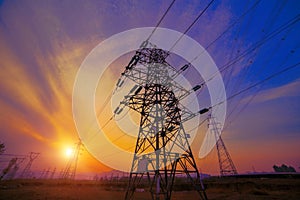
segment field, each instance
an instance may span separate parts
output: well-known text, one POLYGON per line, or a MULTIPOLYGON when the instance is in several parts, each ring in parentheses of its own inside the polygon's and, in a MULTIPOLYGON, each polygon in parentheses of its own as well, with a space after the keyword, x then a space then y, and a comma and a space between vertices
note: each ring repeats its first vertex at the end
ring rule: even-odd
MULTIPOLYGON (((121 181, 116 182, 100 181, 74 181, 50 180, 35 180, 20 180, 0 181, 0 200, 15 200, 19 199, 26 200, 82 200, 115 200, 124 199, 125 189, 126 183, 121 181)), ((253 199, 257 200, 264 199, 284 199, 288 200, 295 199, 300 199, 300 179, 288 177, 282 178, 242 178, 211 178, 205 180, 206 190, 208 198, 214 200, 220 199, 247 200, 253 199)), ((174 200, 187 199, 199 199, 196 192, 190 191, 188 186, 181 183, 174 188, 175 190, 172 194, 172 199, 174 200)), ((138 190, 141 192, 135 192, 135 200, 143 200, 150 199, 150 194, 146 191, 138 190)))

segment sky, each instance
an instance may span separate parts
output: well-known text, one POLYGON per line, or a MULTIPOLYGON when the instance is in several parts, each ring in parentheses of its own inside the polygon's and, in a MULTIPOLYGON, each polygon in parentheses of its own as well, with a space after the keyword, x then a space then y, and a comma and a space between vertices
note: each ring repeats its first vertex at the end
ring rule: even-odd
MULTIPOLYGON (((115 34, 134 28, 155 26, 172 1, 92 1, 69 0, 63 1, 0 1, 0 119, 0 141, 6 143, 6 154, 19 154, 24 155, 30 152, 40 152, 39 156, 33 164, 33 170, 38 171, 50 168, 63 169, 69 159, 64 152, 78 141, 78 135, 73 118, 72 107, 72 93, 76 76, 81 64, 92 49, 101 42, 115 34)), ((204 46, 220 70, 233 61, 235 62, 221 72, 225 84, 226 94, 229 97, 246 88, 263 80, 267 77, 299 62, 300 32, 299 14, 300 4, 298 0, 278 1, 242 1, 234 0, 220 1, 216 0, 186 34, 204 46)), ((222 137, 239 172, 244 173, 251 171, 272 171, 272 165, 290 164, 299 171, 300 163, 299 145, 300 139, 300 70, 298 66, 242 93, 227 102, 227 116, 222 137)), ((159 26, 183 32, 210 1, 186 0, 177 0, 159 26)), ((95 106, 98 110, 114 87, 121 73, 133 54, 128 54, 117 60, 107 69, 97 88, 96 102, 95 106)), ((80 173, 100 173, 112 169, 92 157, 85 149, 80 155, 78 169, 80 173)), ((213 150, 206 158, 196 160, 203 173, 218 174, 216 150, 213 150)), ((190 79, 192 85, 199 81, 192 69, 183 75, 190 79)), ((197 99, 203 102, 200 106, 209 106, 207 93, 203 92, 197 99)), ((125 147, 134 140, 124 138, 117 143, 125 147)), ((178 70, 181 66, 177 58, 169 61, 178 70)), ((106 122, 108 110, 99 117, 100 124, 106 122)), ((107 131, 108 138, 115 138, 119 131, 107 131)), ((206 123, 198 129, 199 134, 203 134, 207 128, 206 123)), ((200 144, 194 144, 193 149, 197 156, 200 144)), ((116 154, 111 159, 118 159, 116 154)), ((4 160, 0 166, 3 168, 4 160)))

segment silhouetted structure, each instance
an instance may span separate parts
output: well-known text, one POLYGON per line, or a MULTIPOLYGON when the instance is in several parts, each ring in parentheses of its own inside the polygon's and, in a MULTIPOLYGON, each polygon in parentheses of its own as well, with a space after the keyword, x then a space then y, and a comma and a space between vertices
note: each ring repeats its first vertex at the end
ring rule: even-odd
POLYGON ((274 165, 273 168, 275 172, 296 172, 295 168, 291 166, 288 166, 284 164, 283 164, 280 166, 274 165))
POLYGON ((9 162, 6 168, 3 169, 1 173, 0 180, 2 180, 4 178, 9 180, 14 178, 17 172, 20 167, 20 165, 24 160, 26 158, 22 157, 14 157, 16 158, 12 158, 9 162))
POLYGON ((29 160, 22 173, 20 177, 20 178, 24 178, 25 179, 30 178, 31 171, 30 171, 33 161, 38 157, 40 153, 32 152, 30 152, 29 157, 28 155, 29 160))
POLYGON ((53 179, 56 171, 56 167, 55 167, 52 172, 50 178, 51 179, 53 179))
MULTIPOLYGON (((188 140, 189 135, 184 130, 183 123, 200 113, 206 112, 206 110, 194 114, 179 102, 191 93, 201 88, 200 86, 196 87, 191 91, 187 90, 178 83, 174 81, 174 77, 178 75, 174 68, 167 63, 165 59, 169 55, 166 51, 154 47, 149 44, 152 47, 139 49, 129 63, 117 84, 118 88, 122 85, 125 77, 137 83, 136 84, 114 112, 118 114, 123 111, 123 106, 127 106, 136 111, 141 115, 139 132, 134 154, 128 186, 125 198, 127 200, 133 199, 134 193, 144 175, 148 178, 152 199, 159 200, 159 199, 170 200, 172 191, 174 180, 176 174, 185 174, 194 188, 199 194, 201 199, 206 199, 206 195, 204 189, 188 140)), ((184 66, 182 69, 188 68, 188 66, 184 66)))
POLYGON ((5 144, 0 141, 0 155, 4 153, 5 151, 5 144))
POLYGON ((216 145, 218 157, 219 164, 220 170, 220 174, 221 176, 236 175, 238 174, 235 166, 227 149, 228 148, 226 148, 221 136, 221 131, 220 124, 216 122, 214 117, 212 116, 210 116, 209 121, 209 127, 211 134, 213 134, 216 140, 216 145))
POLYGON ((61 178, 63 179, 67 179, 74 180, 75 178, 77 168, 78 160, 79 155, 82 147, 82 143, 79 139, 79 141, 76 145, 74 149, 73 153, 70 158, 67 164, 65 169, 62 171, 61 178))

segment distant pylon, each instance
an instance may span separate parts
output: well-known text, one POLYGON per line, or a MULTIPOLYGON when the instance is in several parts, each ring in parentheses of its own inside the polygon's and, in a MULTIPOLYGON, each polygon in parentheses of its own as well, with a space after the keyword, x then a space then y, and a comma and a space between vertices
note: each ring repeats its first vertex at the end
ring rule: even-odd
POLYGON ((54 177, 54 175, 56 171, 56 167, 55 167, 52 172, 50 178, 51 179, 55 178, 54 177))
POLYGON ((23 158, 17 158, 17 161, 16 162, 8 174, 7 173, 6 179, 11 180, 12 178, 13 180, 16 175, 18 170, 19 170, 20 166, 20 165, 25 159, 25 157, 21 157, 23 158))
POLYGON ((44 175, 46 171, 46 169, 43 169, 42 173, 41 171, 40 179, 43 179, 44 177, 44 175))
POLYGON ((17 170, 18 172, 19 166, 22 162, 23 162, 25 158, 19 158, 15 157, 17 158, 12 158, 9 162, 6 168, 3 169, 1 175, 0 174, 0 179, 1 181, 4 177, 4 175, 6 179, 13 179, 16 174, 17 170))
POLYGON ((210 133, 213 134, 216 140, 216 145, 218 157, 220 172, 220 176, 236 175, 238 174, 235 166, 227 149, 222 139, 221 134, 221 129, 220 124, 215 121, 215 117, 211 116, 210 115, 209 121, 209 125, 210 133))
POLYGON ((48 177, 50 172, 50 168, 47 168, 49 169, 45 172, 44 179, 48 179, 48 177))
POLYGON ((63 179, 67 179, 74 180, 75 178, 77 168, 78 160, 79 155, 82 147, 82 141, 81 143, 80 139, 78 143, 76 143, 76 147, 74 149, 73 153, 68 162, 65 169, 63 170, 61 178, 63 179))
POLYGON ((37 158, 40 153, 32 152, 30 152, 29 156, 29 160, 22 173, 20 177, 23 178, 29 178, 29 177, 31 173, 30 174, 30 169, 34 160, 37 158))

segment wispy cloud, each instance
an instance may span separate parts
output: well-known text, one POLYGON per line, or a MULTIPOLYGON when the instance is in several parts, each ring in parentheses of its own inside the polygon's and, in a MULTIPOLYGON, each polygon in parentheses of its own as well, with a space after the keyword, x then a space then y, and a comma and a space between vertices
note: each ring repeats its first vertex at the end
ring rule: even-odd
MULTIPOLYGON (((1 57, 0 64, 1 69, 0 78, 0 137, 12 141, 7 149, 12 152, 18 153, 25 151, 31 151, 31 147, 40 146, 39 150, 51 151, 59 149, 66 143, 71 143, 76 140, 77 136, 72 114, 72 90, 77 71, 85 56, 100 42, 114 34, 132 28, 147 26, 155 26, 160 17, 169 5, 170 1, 126 1, 99 1, 78 1, 74 2, 64 1, 21 1, 17 2, 11 1, 4 1, 0 8, 0 53, 1 57)), ((206 46, 225 30, 236 17, 227 1, 222 1, 204 15, 188 34, 198 41, 201 45, 206 46)), ((195 1, 177 1, 174 6, 161 25, 162 27, 171 28, 182 31, 192 22, 199 12, 206 4, 195 1)), ((242 37, 235 40, 229 32, 208 50, 220 67, 229 58, 232 51, 233 42, 238 44, 240 52, 249 45, 244 42, 242 37)), ((275 88, 268 89, 260 92, 253 102, 257 104, 284 97, 299 96, 300 80, 275 88)), ((108 93, 120 71, 124 68, 125 64, 117 61, 106 73, 106 77, 99 81, 105 87, 97 89, 96 100, 102 100, 102 95, 108 93)), ((238 75, 242 67, 247 65, 242 65, 234 71, 233 75, 238 75)), ((113 134, 108 138, 116 138, 113 134)), ((95 108, 101 107, 99 103, 95 108)), ((106 117, 100 116, 100 120, 106 117)))
MULTIPOLYGON (((300 79, 298 79, 294 81, 277 87, 270 88, 260 91, 259 92, 251 102, 252 103, 261 103, 278 99, 282 98, 295 97, 299 97, 300 95, 299 91, 300 85, 300 79)), ((250 95, 252 96, 249 96, 243 99, 242 102, 244 103, 249 101, 249 99, 251 99, 253 94, 250 95)))

